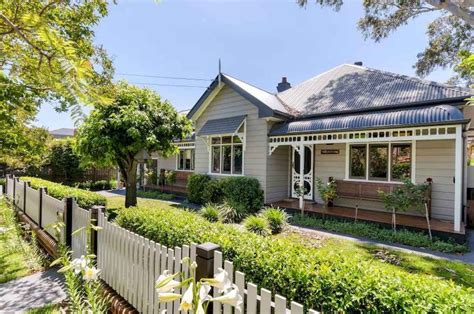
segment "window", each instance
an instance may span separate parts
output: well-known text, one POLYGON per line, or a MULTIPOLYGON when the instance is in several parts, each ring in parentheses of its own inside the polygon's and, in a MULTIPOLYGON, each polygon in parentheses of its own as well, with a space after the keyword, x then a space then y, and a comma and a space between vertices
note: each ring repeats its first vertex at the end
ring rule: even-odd
POLYGON ((360 179, 361 178, 365 179, 366 175, 366 145, 352 145, 350 148, 350 178, 356 178, 360 179))
POLYGON ((411 144, 392 144, 392 155, 391 176, 391 180, 395 181, 399 181, 405 178, 411 178, 411 159, 412 161, 411 152, 411 144))
POLYGON ((384 181, 388 180, 388 145, 369 145, 369 180, 384 180, 384 181))
POLYGON ((234 174, 243 174, 243 144, 241 140, 238 136, 221 136, 219 137, 213 137, 211 140, 211 173, 234 174))
POLYGON ((412 160, 411 153, 411 144, 405 143, 390 144, 359 144, 350 146, 349 159, 349 178, 354 179, 358 179, 378 181, 401 181, 402 179, 411 177, 412 160))
POLYGON ((179 151, 178 160, 178 170, 185 170, 189 171, 194 170, 194 157, 195 153, 194 149, 183 149, 179 151))

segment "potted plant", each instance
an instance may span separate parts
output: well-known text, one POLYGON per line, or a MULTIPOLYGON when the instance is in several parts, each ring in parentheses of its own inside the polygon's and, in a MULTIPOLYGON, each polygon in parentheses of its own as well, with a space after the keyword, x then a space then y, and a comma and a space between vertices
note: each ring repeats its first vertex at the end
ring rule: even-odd
POLYGON ((337 185, 335 180, 333 177, 329 177, 327 183, 323 183, 323 181, 319 178, 316 179, 318 192, 321 198, 324 202, 324 206, 332 207, 334 204, 334 200, 336 200, 338 196, 337 195, 337 185))

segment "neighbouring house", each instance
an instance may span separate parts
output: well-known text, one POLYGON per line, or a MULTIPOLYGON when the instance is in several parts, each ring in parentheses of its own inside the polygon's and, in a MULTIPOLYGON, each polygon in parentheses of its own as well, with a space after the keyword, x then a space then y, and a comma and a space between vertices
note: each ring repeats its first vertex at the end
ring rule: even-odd
MULTIPOLYGON (((358 218, 389 224, 391 219, 379 197, 378 190, 391 191, 405 176, 418 184, 432 178, 430 211, 431 225, 434 231, 462 237, 465 233, 467 184, 467 152, 469 123, 474 111, 469 107, 464 107, 467 97, 474 95, 473 90, 418 79, 365 67, 359 63, 340 65, 292 87, 285 76, 278 85, 276 94, 266 91, 226 74, 219 74, 187 115, 194 123, 195 135, 178 143, 181 153, 170 158, 164 158, 152 153, 148 162, 155 170, 170 169, 178 171, 178 186, 185 192, 186 177, 193 172, 207 174, 216 178, 227 176, 250 176, 258 179, 265 194, 265 202, 288 208, 298 209, 298 186, 305 185, 306 210, 353 219, 357 212, 358 218), (323 207, 315 185, 317 177, 326 182, 330 176, 336 180, 339 197, 332 208, 323 207)), ((414 228, 426 228, 424 216, 418 213, 408 212, 397 219, 399 224, 414 228)))
POLYGON ((49 133, 53 138, 57 139, 61 139, 65 138, 72 137, 75 135, 76 129, 72 128, 59 128, 61 129, 57 129, 49 131, 49 133))

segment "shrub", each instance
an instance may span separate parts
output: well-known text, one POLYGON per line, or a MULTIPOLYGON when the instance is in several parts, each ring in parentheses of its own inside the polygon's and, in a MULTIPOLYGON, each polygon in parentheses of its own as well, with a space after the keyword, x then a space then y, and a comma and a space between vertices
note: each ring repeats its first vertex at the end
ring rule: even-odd
POLYGON ((219 208, 217 205, 210 203, 208 203, 207 205, 200 210, 200 214, 207 220, 211 222, 217 222, 219 218, 219 208))
POLYGON ((187 186, 188 200, 193 203, 199 204, 203 204, 204 203, 203 196, 203 192, 206 188, 207 183, 212 179, 209 176, 201 174, 196 174, 196 173, 191 175, 188 179, 187 186))
POLYGON ((249 213, 257 212, 263 205, 263 192, 257 179, 248 177, 228 177, 223 179, 222 180, 221 185, 224 199, 229 205, 242 211, 245 211, 249 213))
POLYGON ((391 243, 398 243, 418 247, 422 247, 447 253, 463 253, 469 251, 466 245, 456 243, 455 241, 443 241, 435 237, 432 242, 427 234, 420 232, 415 232, 404 229, 399 230, 396 232, 373 223, 367 222, 354 222, 344 221, 328 218, 311 217, 306 215, 295 214, 292 218, 292 223, 301 226, 319 228, 331 231, 349 234, 391 243))
POLYGON ((145 191, 139 190, 141 191, 137 191, 137 197, 147 198, 164 200, 169 201, 175 199, 175 194, 163 193, 159 191, 145 191))
POLYGON ((106 206, 106 198, 96 193, 80 189, 67 186, 42 179, 33 177, 21 177, 21 181, 30 181, 33 188, 38 189, 41 187, 46 187, 48 190, 48 194, 53 197, 60 200, 66 197, 74 197, 76 200, 79 206, 85 209, 88 209, 95 205, 106 206))
POLYGON ((6 180, 6 178, 0 178, 0 185, 2 185, 4 189, 4 193, 5 192, 6 180))
POLYGON ((307 246, 297 241, 282 237, 264 237, 220 223, 211 223, 196 214, 177 209, 141 208, 119 209, 119 214, 116 220, 119 225, 168 247, 182 246, 183 244, 213 242, 220 245, 225 258, 233 262, 235 269, 246 273, 246 279, 258 285, 302 304, 307 308, 312 308, 326 312, 390 312, 442 312, 446 313, 463 312, 473 312, 474 306, 473 290, 462 285, 457 285, 451 281, 417 272, 411 273, 395 266, 391 267, 356 255, 348 255, 346 251, 333 250, 329 251, 307 246))
POLYGON ((277 234, 283 231, 283 230, 286 225, 288 220, 288 216, 285 211, 279 208, 275 207, 268 207, 270 208, 266 208, 261 212, 261 216, 265 218, 268 223, 270 229, 272 233, 273 234, 277 234))
POLYGON ((243 222, 246 229, 247 230, 254 233, 258 234, 262 236, 266 236, 270 234, 271 232, 268 221, 263 217, 261 216, 257 216, 253 215, 248 217, 243 222))
POLYGON ((247 214, 246 210, 241 207, 234 207, 229 204, 230 203, 225 202, 224 203, 218 206, 219 210, 219 220, 224 223, 240 223, 247 215, 247 214))
POLYGON ((210 180, 205 184, 204 188, 201 193, 202 193, 202 199, 204 203, 213 203, 217 204, 222 203, 223 199, 222 190, 222 180, 210 180))
POLYGON ((88 181, 76 183, 74 186, 78 188, 93 191, 108 190, 112 189, 112 182, 110 181, 104 180, 100 180, 98 181, 88 181))

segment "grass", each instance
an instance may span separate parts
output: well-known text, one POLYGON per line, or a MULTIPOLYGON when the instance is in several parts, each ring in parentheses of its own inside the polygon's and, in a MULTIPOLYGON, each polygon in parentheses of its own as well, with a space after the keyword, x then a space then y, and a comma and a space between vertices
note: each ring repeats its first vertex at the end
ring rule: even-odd
MULTIPOLYGON (((327 237, 323 238, 319 237, 311 236, 307 233, 302 234, 291 231, 286 231, 274 237, 285 237, 289 238, 293 241, 304 244, 311 247, 318 247, 322 254, 331 254, 338 252, 352 256, 362 261, 370 261, 383 268, 387 268, 393 270, 400 270, 407 273, 412 273, 424 275, 429 275, 450 280, 461 286, 474 288, 474 266, 460 262, 441 259, 435 259, 411 253, 407 253, 396 250, 385 250, 390 254, 396 256, 400 261, 399 265, 394 265, 382 259, 376 258, 374 255, 382 249, 374 245, 362 244, 352 241, 327 237)), ((166 209, 176 209, 177 206, 157 200, 147 199, 138 199, 138 206, 142 207, 166 209)), ((115 210, 123 206, 124 202, 124 197, 114 197, 108 199, 107 207, 115 210)))
POLYGON ((469 251, 467 245, 459 244, 453 240, 449 241, 445 241, 434 237, 432 242, 427 234, 420 232, 415 232, 399 228, 397 233, 390 229, 384 228, 376 224, 368 222, 363 222, 343 221, 331 218, 323 218, 299 214, 295 214, 291 220, 293 224, 304 227, 317 228, 335 232, 353 235, 390 243, 397 243, 417 247, 427 248, 436 251, 448 253, 464 253, 469 251))
POLYGON ((57 314, 61 313, 60 306, 55 304, 51 304, 40 308, 37 308, 28 310, 27 314, 57 314))
POLYGON ((22 235, 22 231, 17 221, 13 211, 9 204, 8 205, 3 197, 0 201, 0 226, 3 231, 0 231, 0 284, 17 278, 28 275, 34 272, 42 270, 44 261, 36 245, 25 240, 22 235))

